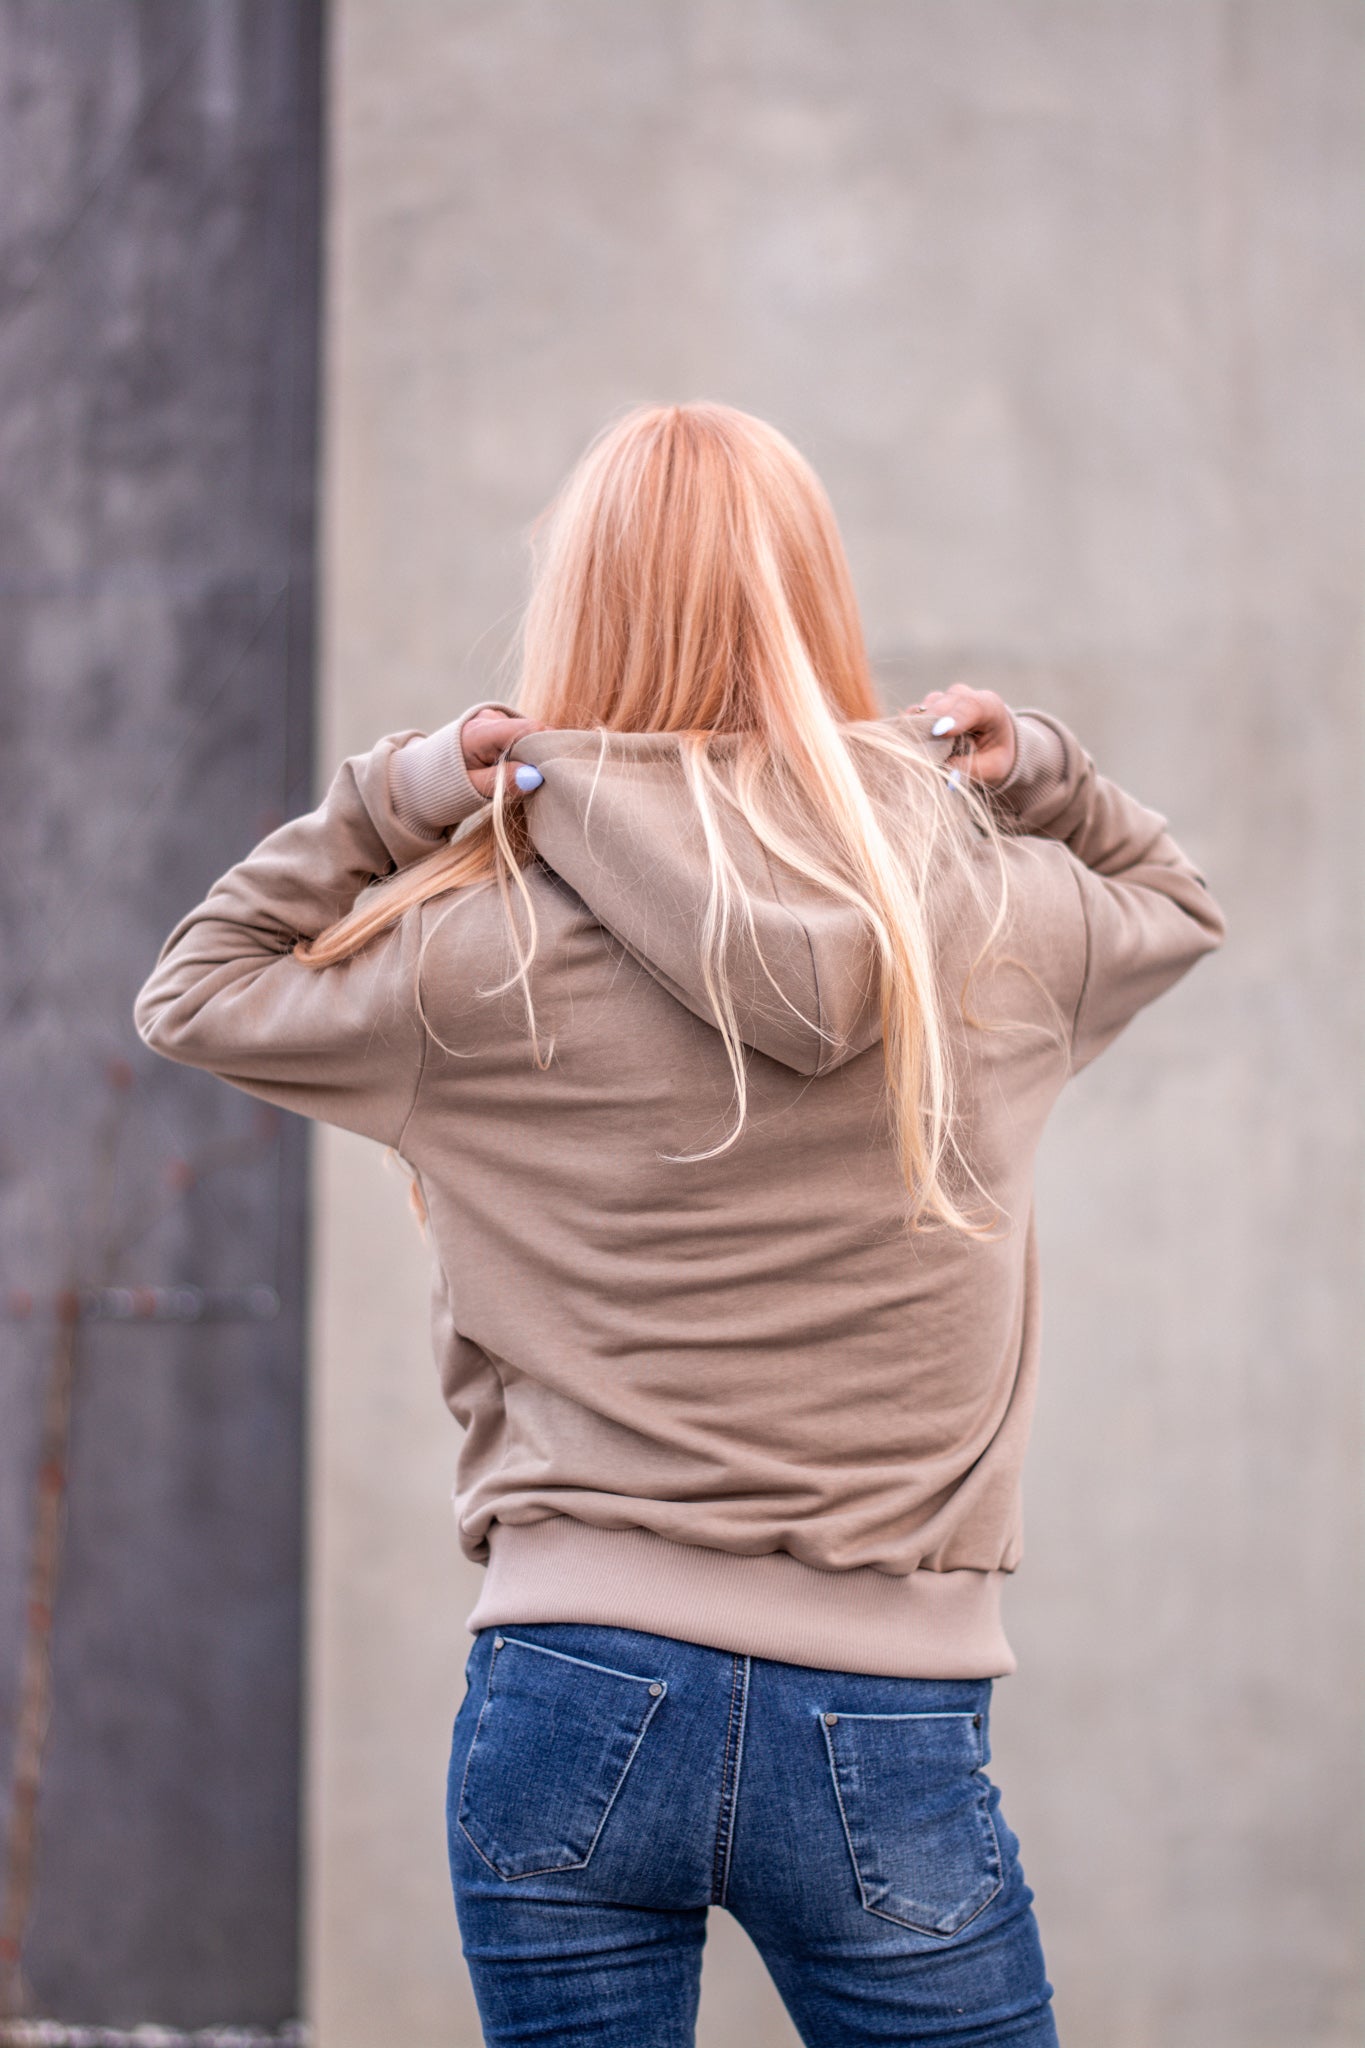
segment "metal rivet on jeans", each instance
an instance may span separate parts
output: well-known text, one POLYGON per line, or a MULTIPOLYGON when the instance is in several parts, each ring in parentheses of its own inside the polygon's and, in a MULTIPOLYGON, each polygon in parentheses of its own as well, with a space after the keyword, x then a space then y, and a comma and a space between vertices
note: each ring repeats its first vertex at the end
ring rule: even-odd
POLYGON ((982 1726, 982 1717, 980 1713, 975 1713, 972 1718, 973 1720, 973 1726, 978 1727, 982 1726))
POLYGON ((651 1696, 659 1696, 663 1691, 663 1686, 658 1681, 650 1684, 648 1689, 651 1696))
POLYGON ((499 1649, 505 1646, 505 1639, 499 1636, 494 1638, 494 1648, 499 1649))
POLYGON ((830 1712, 823 1716, 826 1725, 831 1726, 836 1725, 838 1718, 837 1713, 830 1712))

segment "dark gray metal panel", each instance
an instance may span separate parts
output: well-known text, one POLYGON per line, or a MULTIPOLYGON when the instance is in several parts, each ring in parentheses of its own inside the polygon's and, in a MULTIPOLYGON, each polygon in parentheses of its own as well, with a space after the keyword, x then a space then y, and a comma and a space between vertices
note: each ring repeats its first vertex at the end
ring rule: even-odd
POLYGON ((0 1826, 6 1824, 39 1409, 54 1333, 43 1306, 70 1283, 271 1284, 283 1306, 272 1322, 82 1325, 73 1412, 66 1535, 55 1613, 52 1716, 41 1785, 36 1883, 23 1960, 36 2011, 93 2024, 275 2024, 297 2011, 305 1130, 211 1080, 155 1060, 135 1039, 130 1005, 172 923, 278 819, 307 807, 310 789, 321 36, 319 0, 0 1, 0 879, 0 968, 7 1021, 0 1045, 0 1283, 34 1297, 30 1319, 0 1321, 0 1826))

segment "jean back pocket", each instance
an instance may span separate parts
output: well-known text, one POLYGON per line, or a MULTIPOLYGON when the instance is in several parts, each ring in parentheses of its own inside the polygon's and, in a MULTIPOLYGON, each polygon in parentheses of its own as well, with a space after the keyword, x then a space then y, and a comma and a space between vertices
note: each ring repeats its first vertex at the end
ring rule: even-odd
POLYGON ((836 1794, 863 1906, 920 1933, 946 1937, 957 1933, 997 1895, 1004 1880, 1001 1851, 989 1803, 991 1789, 982 1771, 984 1752, 981 1715, 968 1712, 904 1714, 847 1714, 841 1711, 820 1714, 836 1794))
POLYGON ((485 1696, 466 1761, 459 1794, 458 1823, 475 1848, 500 1877, 509 1879, 581 1868, 587 1863, 667 1686, 655 1677, 615 1670, 500 1633, 494 1640, 485 1696))

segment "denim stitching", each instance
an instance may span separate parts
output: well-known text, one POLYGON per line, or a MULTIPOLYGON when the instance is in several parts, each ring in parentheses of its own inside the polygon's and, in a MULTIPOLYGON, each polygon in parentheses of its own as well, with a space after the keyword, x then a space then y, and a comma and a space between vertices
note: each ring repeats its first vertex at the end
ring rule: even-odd
POLYGON ((663 1682, 653 1675, 620 1671, 612 1667, 603 1666, 587 1659, 571 1656, 567 1653, 506 1635, 505 1631, 499 1630, 505 1644, 510 1642, 542 1654, 552 1656, 591 1669, 646 1684, 663 1682))
POLYGON ((722 1904, 728 1891, 728 1880, 736 1828, 738 1798, 744 1741, 747 1725, 747 1698, 751 1669, 751 1657, 745 1653, 740 1659, 737 1675, 738 1699, 738 1721, 730 1779, 724 1862, 722 1877, 721 1900, 722 1904))
POLYGON ((728 1892, 728 1881, 735 1834, 744 1742, 747 1726, 747 1694, 751 1668, 750 1656, 744 1655, 742 1662, 742 1674, 739 1725, 730 1795, 729 1823, 726 1832, 724 1863, 718 1903, 724 1905, 728 1892))
POLYGON ((736 1680, 738 1672, 738 1658, 732 1654, 732 1683, 727 1714, 727 1728, 722 1760, 721 1794, 718 1815, 716 1842, 714 1846, 711 1888, 711 1902, 719 1902, 717 1874, 722 1860, 722 1849, 727 1811, 727 1790, 731 1740, 734 1722, 736 1680))
POLYGON ((960 1709, 915 1713, 882 1714, 874 1713, 852 1713, 840 1710, 839 1719, 856 1720, 921 1720, 938 1718, 951 1719, 972 1718, 973 1710, 967 1709, 960 1709))
MULTIPOLYGON (((637 1674, 610 1672, 644 1684, 659 1683, 661 1692, 652 1698, 584 1857, 580 1861, 525 1872, 507 1873, 498 1869, 471 1834, 459 1813, 465 1802, 465 1784, 491 1696, 491 1680, 499 1646, 495 1643, 489 1665, 488 1686, 467 1757, 462 1779, 457 1824, 478 1855, 502 1882, 514 1882, 522 1878, 582 1869, 590 1859, 626 1776, 647 1730, 667 1691, 664 1681, 642 1678, 637 1674)), ((588 1660, 573 1658, 515 1638, 503 1637, 503 1647, 509 1642, 594 1669, 610 1671, 610 1667, 589 1664, 588 1660)))
POLYGON ((853 1844, 852 1837, 842 1796, 832 1745, 823 1711, 817 1710, 818 1721, 828 1754, 831 1779, 844 1830, 861 1903, 865 1910, 873 1911, 868 1902, 865 1888, 853 1844))
MULTIPOLYGON (((882 1917, 932 1939, 952 1940, 974 1921, 998 1895, 1004 1884, 1003 1859, 993 1818, 987 1809, 985 1815, 993 1846, 997 1880, 991 1891, 976 1909, 949 1934, 911 1922, 869 1903, 854 1845, 840 1786, 833 1746, 823 1710, 817 1710, 818 1720, 827 1751, 832 1783, 849 1850, 862 1907, 871 1914, 882 1917)), ((847 1719, 884 1719, 913 1720, 933 1718, 963 1718, 961 1713, 934 1712, 921 1715, 846 1715, 847 1719)), ((978 1752, 983 1745, 982 1724, 976 1720, 978 1752)), ((977 1775, 981 1768, 980 1763, 973 1768, 972 1775, 977 1775)))
POLYGON ((466 1758, 456 1811, 457 1824, 483 1860, 488 1862, 459 1817, 465 1802, 465 1790, 468 1773, 491 1698, 491 1684, 494 1666, 498 1653, 498 1646, 495 1642, 491 1653, 485 1688, 485 1697, 481 1705, 474 1732, 466 1758))
POLYGON ((723 1904, 727 1884, 737 1790, 739 1757, 737 1753, 731 1770, 732 1745, 735 1727, 737 1696, 740 1701, 740 1724, 739 1747, 741 1751, 743 1737, 750 1658, 732 1652, 732 1680, 722 1772, 721 1800, 713 1859, 711 1903, 723 1904))

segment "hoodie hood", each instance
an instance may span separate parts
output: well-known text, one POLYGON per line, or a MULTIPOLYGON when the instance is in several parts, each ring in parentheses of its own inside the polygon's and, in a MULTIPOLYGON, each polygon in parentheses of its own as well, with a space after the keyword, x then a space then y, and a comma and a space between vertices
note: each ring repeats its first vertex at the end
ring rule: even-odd
MULTIPOLYGON (((669 734, 547 730, 525 736, 509 750, 512 759, 533 764, 545 779, 525 803, 528 830, 538 856, 582 899, 594 916, 676 999, 713 1028, 717 1021, 704 984, 702 939, 709 889, 709 865, 700 821, 688 788, 678 738, 669 734)), ((753 909, 753 932, 742 919, 729 938, 724 956, 740 1038, 746 1045, 804 1075, 822 1075, 870 1048, 881 1036, 876 944, 856 910, 770 858, 742 817, 720 808, 719 826, 753 909)), ((953 752, 954 737, 932 738, 930 713, 903 713, 897 722, 920 739, 931 758, 942 762, 953 752)))

